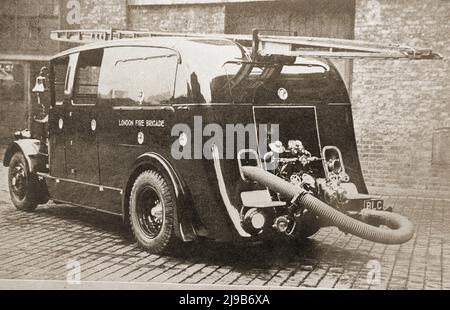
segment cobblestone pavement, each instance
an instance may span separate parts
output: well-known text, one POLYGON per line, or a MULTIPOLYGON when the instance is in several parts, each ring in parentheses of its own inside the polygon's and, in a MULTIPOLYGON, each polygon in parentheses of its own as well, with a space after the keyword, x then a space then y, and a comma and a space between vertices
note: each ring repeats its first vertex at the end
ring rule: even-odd
POLYGON ((345 234, 334 228, 322 228, 313 238, 301 244, 288 241, 247 246, 215 243, 187 244, 169 256, 153 255, 143 251, 135 244, 130 235, 123 227, 120 218, 102 213, 64 205, 42 205, 33 213, 18 212, 10 202, 6 184, 6 168, 0 167, 0 279, 66 280, 68 272, 68 263, 74 259, 81 263, 81 281, 105 281, 165 283, 264 286, 381 289, 450 289, 450 200, 422 199, 414 197, 385 197, 388 204, 393 205, 395 210, 409 217, 416 226, 416 234, 412 240, 402 245, 383 245, 363 240, 357 237, 345 234), (367 276, 377 275, 379 269, 380 281, 368 285, 367 276))

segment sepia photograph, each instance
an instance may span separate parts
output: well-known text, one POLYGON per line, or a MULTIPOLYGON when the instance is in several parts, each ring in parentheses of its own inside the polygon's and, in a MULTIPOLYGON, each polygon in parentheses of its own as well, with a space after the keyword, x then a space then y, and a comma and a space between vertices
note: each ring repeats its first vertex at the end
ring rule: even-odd
POLYGON ((0 212, 0 289, 115 290, 186 290, 175 298, 176 304, 201 306, 268 305, 274 302, 268 290, 450 290, 450 0, 0 0, 0 212), (200 292, 222 289, 220 298, 200 292))

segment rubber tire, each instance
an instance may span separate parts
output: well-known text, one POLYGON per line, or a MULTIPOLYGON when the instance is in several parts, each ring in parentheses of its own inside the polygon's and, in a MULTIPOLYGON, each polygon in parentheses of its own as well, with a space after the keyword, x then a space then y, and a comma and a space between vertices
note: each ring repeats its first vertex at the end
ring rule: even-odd
POLYGON ((305 216, 307 217, 305 220, 305 224, 300 226, 300 228, 296 229, 295 234, 296 238, 300 240, 303 240, 312 236, 316 233, 317 233, 321 226, 318 220, 315 216, 310 213, 309 213, 305 216))
POLYGON ((129 216, 130 224, 134 238, 141 247, 152 253, 161 253, 173 249, 179 240, 174 231, 175 221, 175 215, 176 201, 171 189, 165 179, 157 171, 149 170, 141 173, 136 179, 131 190, 129 208, 129 216), (154 238, 150 238, 143 232, 141 227, 138 222, 136 210, 136 201, 139 191, 143 189, 146 186, 150 186, 154 188, 162 201, 164 210, 163 215, 163 222, 162 227, 158 235, 154 238))
POLYGON ((312 236, 316 233, 318 232, 321 227, 313 224, 314 225, 309 225, 306 227, 302 227, 295 235, 297 239, 303 240, 312 236))
POLYGON ((8 175, 8 183, 10 195, 12 201, 17 210, 28 212, 34 211, 39 203, 40 199, 39 186, 39 182, 36 175, 32 174, 29 169, 28 164, 22 152, 16 152, 12 157, 10 161, 8 175), (10 173, 18 163, 22 164, 25 169, 26 179, 26 191, 25 195, 23 199, 21 199, 15 195, 12 189, 12 181, 10 173))

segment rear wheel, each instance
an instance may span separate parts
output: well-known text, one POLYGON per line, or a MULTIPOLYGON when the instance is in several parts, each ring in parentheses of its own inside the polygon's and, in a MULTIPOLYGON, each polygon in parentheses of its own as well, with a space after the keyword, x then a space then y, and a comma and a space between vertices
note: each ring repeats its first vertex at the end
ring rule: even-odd
POLYGON ((175 198, 166 180, 156 171, 151 170, 143 172, 137 177, 131 190, 129 214, 130 222, 134 237, 140 246, 149 251, 155 253, 160 253, 173 247, 178 240, 174 232, 175 207, 176 207, 175 198))
POLYGON ((28 164, 24 156, 21 152, 17 152, 12 157, 9 165, 8 180, 9 190, 12 202, 18 210, 30 212, 36 208, 40 200, 39 197, 39 183, 36 175, 32 174, 29 170, 28 164))
POLYGON ((302 240, 303 240, 312 236, 320 229, 320 226, 316 225, 312 226, 302 227, 296 234, 297 239, 302 240))
POLYGON ((303 240, 312 236, 318 231, 321 227, 320 223, 317 217, 309 212, 306 212, 302 217, 301 222, 296 226, 295 235, 298 240, 303 240))

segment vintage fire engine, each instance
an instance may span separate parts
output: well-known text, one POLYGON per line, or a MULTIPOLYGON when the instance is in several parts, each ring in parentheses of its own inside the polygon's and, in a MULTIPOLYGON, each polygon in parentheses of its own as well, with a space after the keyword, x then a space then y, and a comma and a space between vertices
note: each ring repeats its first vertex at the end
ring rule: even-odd
POLYGON ((19 210, 30 211, 49 201, 93 208, 120 215, 131 228, 138 243, 150 252, 160 252, 172 248, 179 240, 256 241, 284 237, 305 238, 314 234, 320 227, 332 225, 345 232, 379 243, 396 244, 408 241, 414 234, 412 223, 383 204, 382 198, 367 193, 357 153, 349 95, 339 74, 329 59, 440 59, 432 50, 399 45, 321 38, 261 35, 256 29, 252 35, 210 35, 111 30, 72 30, 52 32, 52 39, 80 44, 51 58, 47 76, 39 76, 35 90, 38 96, 49 95, 48 115, 38 119, 45 129, 39 137, 20 131, 7 150, 3 162, 9 169, 8 179, 12 202, 19 210), (200 142, 200 153, 194 127, 200 118, 203 125, 214 124, 223 128, 230 124, 251 125, 244 144, 225 141, 225 137, 210 130, 208 143, 200 142), (268 150, 263 149, 261 141, 268 141, 268 150), (230 156, 223 156, 230 148, 234 148, 230 156), (184 155, 175 158, 174 149, 184 155))

